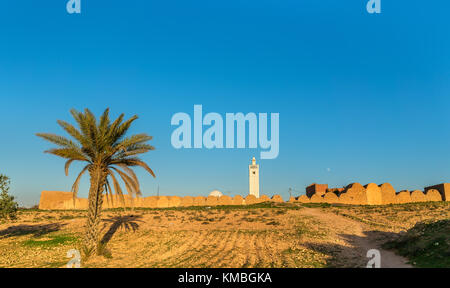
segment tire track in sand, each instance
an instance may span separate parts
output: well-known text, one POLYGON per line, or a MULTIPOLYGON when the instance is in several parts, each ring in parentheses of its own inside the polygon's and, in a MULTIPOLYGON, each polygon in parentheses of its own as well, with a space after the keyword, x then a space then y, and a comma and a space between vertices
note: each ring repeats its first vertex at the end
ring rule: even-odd
POLYGON ((193 256, 198 254, 201 250, 203 246, 206 246, 208 241, 210 241, 212 234, 212 232, 208 231, 201 231, 201 237, 200 237, 195 241, 193 241, 192 245, 187 249, 183 251, 182 255, 176 255, 172 258, 170 259, 176 258, 175 262, 171 263, 172 268, 173 267, 190 267, 189 265, 189 261, 193 256))
POLYGON ((190 252, 185 259, 187 260, 183 263, 187 263, 182 267, 204 267, 205 263, 205 257, 207 257, 211 251, 213 251, 218 244, 223 240, 221 234, 226 232, 221 233, 216 231, 211 231, 206 239, 201 243, 197 243, 190 252))
POLYGON ((203 243, 207 233, 201 232, 192 232, 184 233, 180 238, 182 239, 177 239, 177 243, 178 242, 184 243, 182 245, 174 248, 174 249, 170 248, 165 252, 161 254, 157 254, 152 257, 157 257, 154 259, 154 263, 158 264, 158 266, 162 265, 164 267, 174 264, 170 262, 172 259, 177 258, 181 255, 186 251, 191 249, 194 244, 203 243))
POLYGON ((238 237, 238 233, 239 232, 235 231, 231 233, 230 233, 223 243, 218 247, 217 252, 212 256, 207 265, 210 267, 217 267, 219 266, 219 262, 223 261, 228 258, 229 258, 230 251, 233 249, 235 244, 238 237))
POLYGON ((354 266, 358 267, 365 266, 369 260, 366 256, 368 250, 375 249, 380 250, 381 258, 381 268, 412 268, 412 266, 407 264, 407 259, 395 254, 394 252, 382 249, 375 239, 371 239, 371 234, 366 233, 368 228, 361 223, 361 222, 315 208, 305 208, 301 210, 302 214, 313 217, 318 220, 321 224, 336 235, 342 243, 346 243, 350 246, 338 253, 337 256, 341 262, 350 267, 354 266))

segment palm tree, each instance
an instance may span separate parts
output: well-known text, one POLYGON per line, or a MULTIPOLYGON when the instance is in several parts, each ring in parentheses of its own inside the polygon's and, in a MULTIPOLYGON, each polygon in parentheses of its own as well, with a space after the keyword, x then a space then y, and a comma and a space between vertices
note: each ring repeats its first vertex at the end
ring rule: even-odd
POLYGON ((46 133, 40 133, 36 135, 59 146, 44 152, 67 159, 65 166, 65 174, 68 175, 69 166, 75 161, 81 161, 86 163, 73 184, 72 191, 75 199, 78 192, 80 180, 84 173, 88 170, 90 178, 90 186, 88 198, 89 205, 84 248, 87 256, 96 249, 99 251, 99 227, 103 198, 103 193, 112 196, 111 182, 114 188, 115 193, 123 198, 123 193, 116 176, 118 175, 123 181, 128 194, 132 196, 141 195, 140 186, 135 173, 130 167, 139 166, 143 168, 155 178, 154 173, 146 163, 136 156, 154 149, 153 145, 145 144, 153 138, 145 134, 137 134, 128 137, 124 137, 130 126, 138 117, 134 116, 124 122, 124 114, 120 115, 116 120, 110 123, 108 107, 98 121, 91 111, 85 109, 84 113, 74 109, 70 111, 78 126, 78 129, 65 121, 57 120, 58 124, 72 137, 74 141, 58 135, 46 133))

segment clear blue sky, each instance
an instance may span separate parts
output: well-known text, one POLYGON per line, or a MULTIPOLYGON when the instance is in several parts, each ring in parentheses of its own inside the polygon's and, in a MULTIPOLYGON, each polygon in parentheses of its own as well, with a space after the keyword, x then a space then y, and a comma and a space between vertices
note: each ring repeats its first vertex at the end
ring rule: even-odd
MULTIPOLYGON (((56 123, 56 119, 71 120, 69 109, 88 107, 98 115, 108 106, 114 115, 124 112, 127 116, 140 115, 131 132, 145 132, 153 136, 157 150, 143 157, 157 173, 157 180, 139 170, 144 196, 155 195, 158 183, 163 195, 204 195, 214 189, 245 195, 248 190, 248 165, 251 157, 260 155, 258 150, 176 150, 170 145, 171 117, 176 112, 192 112, 193 104, 202 104, 205 112, 280 112, 280 156, 275 160, 261 161, 262 192, 269 195, 277 193, 286 198, 289 187, 302 191, 307 184, 317 182, 340 186, 353 182, 391 182, 396 189, 421 189, 425 186, 450 180, 450 32, 449 1, 382 0, 382 15, 369 15, 365 10, 366 0, 204 1, 102 1, 82 0, 82 15, 68 15, 65 10, 65 1, 3 0, 0 10, 0 172, 12 178, 12 192, 24 206, 38 203, 41 190, 69 190, 81 166, 74 165, 68 178, 64 175, 62 159, 42 152, 52 146, 36 137, 35 132, 63 133, 56 123)), ((86 196, 87 183, 83 182, 81 196, 86 196)))

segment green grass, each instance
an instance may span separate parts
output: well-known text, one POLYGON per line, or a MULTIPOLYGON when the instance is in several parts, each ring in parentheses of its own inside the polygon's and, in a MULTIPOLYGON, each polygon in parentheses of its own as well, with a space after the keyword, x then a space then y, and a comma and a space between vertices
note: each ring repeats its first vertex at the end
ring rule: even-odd
POLYGON ((72 235, 64 234, 57 234, 53 235, 47 235, 43 240, 41 237, 37 238, 30 239, 22 242, 23 246, 29 247, 31 248, 38 247, 49 248, 61 245, 72 244, 77 242, 78 238, 72 235))
MULTIPOLYGON (((367 212, 372 212, 376 211, 380 212, 389 210, 402 212, 401 211, 409 212, 421 210, 425 209, 430 210, 437 210, 443 208, 450 208, 450 202, 424 202, 408 203, 398 204, 376 205, 357 205, 335 204, 331 204, 332 207, 342 209, 347 209, 349 208, 354 210, 357 209, 367 212)), ((303 204, 306 205, 317 205, 312 203, 310 204, 303 204)))
POLYGON ((450 219, 446 219, 434 222, 422 222, 417 224, 403 235, 397 240, 386 243, 384 247, 388 249, 394 249, 401 255, 407 257, 414 266, 425 268, 450 268, 450 219))

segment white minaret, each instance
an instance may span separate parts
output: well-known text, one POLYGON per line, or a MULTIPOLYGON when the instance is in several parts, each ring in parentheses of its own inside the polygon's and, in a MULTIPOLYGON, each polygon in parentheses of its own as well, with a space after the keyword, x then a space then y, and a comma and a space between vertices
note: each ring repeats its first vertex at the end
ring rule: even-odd
POLYGON ((253 157, 251 166, 250 164, 249 167, 249 195, 253 195, 257 198, 259 198, 259 165, 256 164, 256 160, 255 157, 253 157))

